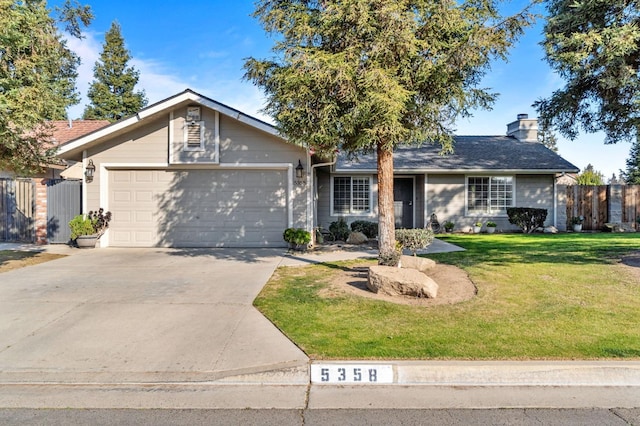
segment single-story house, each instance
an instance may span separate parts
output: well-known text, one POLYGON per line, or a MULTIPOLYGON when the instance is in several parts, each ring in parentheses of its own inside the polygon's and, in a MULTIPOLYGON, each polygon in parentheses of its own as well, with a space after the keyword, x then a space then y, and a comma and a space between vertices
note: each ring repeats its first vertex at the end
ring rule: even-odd
MULTIPOLYGON (((557 221, 556 194, 557 178, 568 173, 576 173, 579 169, 539 142, 537 138, 537 120, 528 118, 527 114, 520 114, 515 121, 508 124, 506 136, 454 136, 454 154, 440 155, 440 145, 407 146, 398 148, 394 154, 394 204, 396 227, 417 228, 427 226, 433 213, 440 224, 452 220, 458 230, 470 227, 476 222, 495 221, 501 230, 518 230, 514 225, 509 224, 506 209, 510 207, 531 207, 548 209, 546 225, 565 226, 557 221)), ((356 161, 339 155, 334 167, 317 175, 318 197, 317 215, 319 224, 325 226, 343 216, 348 222, 355 220, 375 220, 377 215, 376 200, 376 157, 372 155, 360 155, 356 161)))
MULTIPOLYGON (((375 220, 377 189, 374 157, 361 156, 358 162, 348 161, 341 156, 331 161, 317 159, 307 148, 291 144, 272 125, 189 90, 142 109, 138 114, 61 145, 59 153, 60 158, 82 162, 83 169, 95 168, 92 178, 83 182, 83 208, 85 212, 102 207, 112 212, 113 218, 108 231, 100 240, 101 246, 134 247, 283 247, 282 231, 290 226, 310 230, 319 226, 326 227, 337 218, 375 220)), ((507 228, 505 208, 511 205, 549 208, 549 223, 553 223, 555 175, 564 172, 576 172, 577 168, 535 141, 536 121, 522 117, 510 125, 509 136, 456 138, 455 154, 445 157, 438 156, 438 148, 430 145, 400 148, 395 156, 397 201, 400 227, 423 227, 433 212, 442 220, 454 220, 461 225, 471 223, 479 217, 499 220, 502 227, 507 228)))

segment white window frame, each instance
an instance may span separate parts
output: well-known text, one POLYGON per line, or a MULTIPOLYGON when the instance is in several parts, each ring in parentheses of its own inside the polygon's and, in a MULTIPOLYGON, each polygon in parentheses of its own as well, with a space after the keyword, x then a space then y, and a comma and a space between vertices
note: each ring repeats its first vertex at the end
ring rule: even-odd
POLYGON ((506 207, 516 207, 516 178, 512 175, 465 175, 465 212, 466 216, 486 216, 507 217, 506 207), (488 186, 487 205, 487 209, 483 211, 473 211, 469 209, 469 178, 489 178, 488 186), (511 205, 505 207, 504 211, 491 209, 492 193, 491 195, 492 178, 506 178, 511 179, 511 205))
POLYGON ((346 215, 351 216, 370 216, 373 211, 373 185, 371 176, 349 175, 332 175, 330 181, 330 209, 332 216, 342 216, 346 215), (350 204, 348 213, 342 212, 336 212, 334 206, 334 186, 335 178, 350 178, 350 187, 349 204, 350 204), (354 211, 353 206, 353 179, 360 179, 368 181, 368 211, 354 211))
POLYGON ((184 143, 183 148, 184 151, 205 151, 204 142, 205 128, 205 124, 204 120, 198 121, 200 128, 200 141, 198 146, 190 145, 188 139, 188 128, 191 123, 185 120, 183 129, 184 131, 183 135, 184 139, 184 143))

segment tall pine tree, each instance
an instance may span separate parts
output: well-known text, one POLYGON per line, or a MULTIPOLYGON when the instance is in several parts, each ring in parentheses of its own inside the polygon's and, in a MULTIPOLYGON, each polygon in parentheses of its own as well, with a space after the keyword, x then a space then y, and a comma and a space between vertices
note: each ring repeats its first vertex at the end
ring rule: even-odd
POLYGON ((110 29, 106 34, 102 52, 94 67, 94 80, 91 84, 87 95, 92 104, 86 106, 83 116, 84 119, 103 119, 114 122, 120 119, 134 114, 147 104, 147 100, 143 90, 134 92, 135 87, 139 79, 139 72, 133 67, 128 65, 131 56, 129 51, 125 48, 120 26, 117 22, 113 22, 110 29))
POLYGON ((395 251, 393 191, 393 149, 404 143, 439 142, 444 151, 452 151, 451 127, 457 117, 470 115, 472 109, 489 107, 496 95, 479 85, 493 58, 503 58, 516 39, 532 21, 532 15, 526 11, 515 16, 503 17, 497 10, 497 0, 453 0, 257 0, 255 14, 267 32, 276 35, 275 57, 267 60, 250 59, 245 63, 246 77, 265 90, 267 98, 266 111, 273 117, 282 133, 292 142, 304 146, 313 146, 317 153, 330 154, 337 148, 346 153, 373 152, 377 154, 379 244, 380 260, 391 258, 395 251))
POLYGON ((47 6, 46 1, 36 0, 0 0, 0 170, 11 170, 17 174, 24 175, 39 171, 42 165, 53 162, 54 150, 50 149, 51 129, 44 123, 49 120, 66 118, 66 107, 79 103, 79 97, 75 85, 79 57, 69 50, 58 28, 58 23, 66 24, 66 28, 70 35, 80 37, 81 26, 89 24, 92 18, 89 6, 81 6, 67 0, 56 16, 47 6))
POLYGON ((626 161, 626 170, 622 173, 622 177, 627 184, 640 184, 640 141, 636 141, 632 146, 630 150, 629 156, 626 161))
POLYGON ((566 137, 574 140, 581 130, 590 133, 601 131, 606 135, 605 143, 636 140, 640 126, 640 23, 640 8, 637 0, 547 0, 549 15, 544 31, 545 35, 544 46, 549 64, 566 82, 565 87, 555 91, 549 98, 536 102, 541 118, 566 137))

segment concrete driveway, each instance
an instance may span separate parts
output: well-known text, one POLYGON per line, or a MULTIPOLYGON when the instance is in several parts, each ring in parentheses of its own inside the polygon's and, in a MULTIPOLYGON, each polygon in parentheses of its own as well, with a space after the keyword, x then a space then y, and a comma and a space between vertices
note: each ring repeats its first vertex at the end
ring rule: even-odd
POLYGON ((0 383, 115 383, 202 382, 220 380, 231 376, 307 366, 308 358, 252 306, 252 302, 281 260, 284 251, 276 249, 98 249, 77 251, 71 256, 35 266, 0 274, 0 383))

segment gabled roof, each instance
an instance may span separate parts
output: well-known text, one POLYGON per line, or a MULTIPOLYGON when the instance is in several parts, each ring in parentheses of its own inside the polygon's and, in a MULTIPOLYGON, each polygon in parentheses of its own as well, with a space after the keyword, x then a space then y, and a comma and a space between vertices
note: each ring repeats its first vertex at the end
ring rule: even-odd
MULTIPOLYGON (((455 136, 454 153, 443 156, 439 154, 440 145, 424 144, 420 146, 403 146, 394 151, 394 172, 430 172, 434 173, 453 172, 495 172, 544 173, 579 172, 578 168, 555 153, 540 143, 519 141, 515 138, 507 136, 455 136)), ((360 155, 356 160, 348 160, 345 155, 339 155, 335 168, 337 172, 376 172, 376 154, 360 155)))
POLYGON ((122 132, 148 119, 165 113, 173 108, 183 104, 198 104, 219 112, 274 136, 282 137, 274 126, 240 111, 194 92, 190 88, 185 91, 149 106, 141 110, 136 114, 130 117, 122 119, 106 127, 97 130, 89 134, 70 141, 59 147, 58 155, 64 159, 78 154, 84 150, 99 143, 105 138, 122 132))

